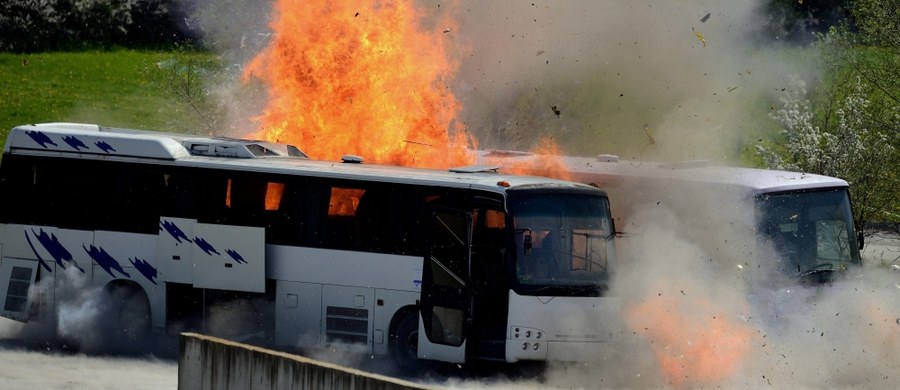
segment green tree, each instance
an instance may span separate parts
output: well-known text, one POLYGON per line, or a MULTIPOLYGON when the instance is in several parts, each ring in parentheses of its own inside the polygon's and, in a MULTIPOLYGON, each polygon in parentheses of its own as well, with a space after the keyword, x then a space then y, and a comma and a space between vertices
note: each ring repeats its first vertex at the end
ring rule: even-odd
POLYGON ((900 220, 900 153, 900 85, 896 76, 900 70, 900 52, 897 11, 900 0, 858 0, 852 4, 851 12, 859 29, 855 32, 845 25, 831 28, 827 34, 819 35, 817 44, 825 64, 825 75, 812 97, 807 97, 805 85, 799 83, 786 91, 781 108, 772 115, 782 128, 780 145, 771 144, 759 145, 757 149, 767 166, 822 174, 844 178, 851 184, 852 198, 856 211, 858 229, 864 230, 870 222, 892 222, 895 228, 900 220))

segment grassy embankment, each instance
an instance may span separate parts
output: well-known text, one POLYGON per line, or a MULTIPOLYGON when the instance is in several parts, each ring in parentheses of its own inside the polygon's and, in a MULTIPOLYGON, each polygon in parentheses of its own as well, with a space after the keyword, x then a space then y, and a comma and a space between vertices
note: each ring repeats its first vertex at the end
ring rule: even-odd
MULTIPOLYGON (((188 131, 196 120, 185 108, 183 103, 175 102, 151 80, 151 74, 158 61, 172 56, 171 52, 116 50, 91 52, 64 52, 25 54, 0 53, 0 143, 4 142, 10 128, 17 125, 46 122, 70 122, 97 123, 105 126, 176 131, 188 131)), ((195 53, 187 55, 202 57, 213 56, 210 54, 195 53)))

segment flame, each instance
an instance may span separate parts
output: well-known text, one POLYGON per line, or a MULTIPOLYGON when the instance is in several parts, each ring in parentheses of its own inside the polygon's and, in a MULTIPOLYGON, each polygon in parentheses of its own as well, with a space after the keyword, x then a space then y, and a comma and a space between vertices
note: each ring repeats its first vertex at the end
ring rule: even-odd
POLYGON ((410 166, 438 168, 471 164, 475 159, 467 150, 476 143, 454 120, 462 107, 448 86, 458 66, 448 58, 449 37, 446 32, 456 28, 453 20, 438 17, 425 24, 425 13, 413 3, 402 1, 313 0, 303 1, 278 0, 275 6, 278 17, 271 25, 275 33, 269 45, 249 63, 242 79, 258 78, 266 84, 271 98, 262 115, 257 118, 262 127, 250 137, 297 145, 314 159, 337 160, 345 154, 359 155, 371 162, 410 166))
MULTIPOLYGON (((270 211, 274 210, 278 210, 280 207, 285 185, 282 183, 272 182, 268 182, 267 185, 265 198, 264 209, 270 211)), ((229 188, 230 191, 230 185, 229 188)))
POLYGON ((868 322, 869 328, 866 334, 868 343, 878 348, 880 358, 886 361, 890 361, 894 359, 900 358, 900 313, 894 313, 889 310, 874 303, 867 303, 865 311, 868 322))
POLYGON ((634 331, 648 339, 653 347, 653 351, 667 382, 676 387, 693 387, 714 385, 734 375, 746 359, 756 334, 751 327, 744 323, 729 319, 723 310, 718 309, 713 303, 706 299, 669 298, 658 295, 646 300, 642 303, 626 310, 625 315, 626 322, 634 331))
POLYGON ((573 176, 567 165, 562 161, 560 147, 551 137, 542 137, 538 145, 530 151, 535 154, 526 159, 487 158, 485 163, 490 164, 500 165, 503 172, 509 174, 538 176, 549 177, 564 180, 572 180, 573 176))
POLYGON ((358 207, 360 201, 366 190, 361 189, 346 188, 332 187, 331 192, 328 214, 330 216, 354 216, 358 207))

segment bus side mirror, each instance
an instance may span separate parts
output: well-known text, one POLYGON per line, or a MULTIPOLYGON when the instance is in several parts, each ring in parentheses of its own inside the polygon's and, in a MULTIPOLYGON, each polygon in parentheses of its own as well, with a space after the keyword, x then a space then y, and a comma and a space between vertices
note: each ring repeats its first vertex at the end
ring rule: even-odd
POLYGON ((858 249, 861 250, 864 248, 865 241, 863 232, 861 231, 859 232, 858 233, 858 238, 857 236, 858 242, 858 249))
POLYGON ((530 256, 533 245, 531 231, 527 231, 524 235, 523 242, 523 249, 524 253, 526 256, 530 256))

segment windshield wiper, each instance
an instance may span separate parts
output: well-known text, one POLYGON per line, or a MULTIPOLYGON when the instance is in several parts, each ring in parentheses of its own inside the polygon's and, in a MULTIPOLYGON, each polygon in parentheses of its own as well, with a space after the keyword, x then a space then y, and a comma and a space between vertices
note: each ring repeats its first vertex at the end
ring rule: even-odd
POLYGON ((595 284, 593 285, 545 285, 531 290, 531 292, 538 293, 557 290, 566 292, 570 294, 577 295, 593 291, 597 291, 598 295, 609 288, 606 284, 595 284))
POLYGON ((810 268, 803 271, 800 270, 800 266, 798 264, 798 272, 797 277, 801 277, 813 274, 828 272, 832 272, 836 271, 833 264, 829 263, 821 263, 823 264, 818 264, 810 268))
POLYGON ((595 285, 589 285, 567 286, 563 287, 567 289, 574 293, 580 294, 588 292, 596 291, 599 296, 609 287, 604 284, 597 284, 595 285))

